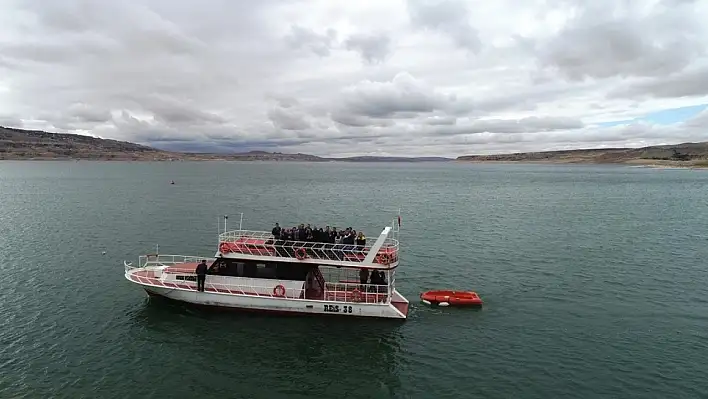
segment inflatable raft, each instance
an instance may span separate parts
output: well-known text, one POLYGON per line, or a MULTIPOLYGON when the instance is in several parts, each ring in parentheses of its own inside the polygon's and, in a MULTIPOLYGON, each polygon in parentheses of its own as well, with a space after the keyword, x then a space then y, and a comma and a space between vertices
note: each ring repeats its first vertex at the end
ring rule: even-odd
POLYGON ((435 290, 425 292, 420 295, 422 302, 428 305, 465 307, 470 306, 481 306, 483 303, 481 299, 476 292, 466 291, 435 290))

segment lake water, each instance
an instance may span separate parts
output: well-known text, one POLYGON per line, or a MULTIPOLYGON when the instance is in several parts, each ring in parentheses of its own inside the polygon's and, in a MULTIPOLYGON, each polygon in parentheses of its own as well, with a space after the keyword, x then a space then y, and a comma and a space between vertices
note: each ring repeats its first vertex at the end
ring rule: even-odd
POLYGON ((303 163, 117 163, 83 162, 0 162, 0 398, 180 398, 197 397, 240 398, 696 398, 708 396, 706 365, 708 357, 708 170, 659 170, 612 166, 303 163), (299 222, 355 227, 374 237, 394 218, 399 207, 402 213, 402 262, 396 279, 399 290, 413 302, 408 321, 284 317, 201 311, 148 299, 143 290, 124 279, 122 262, 160 248, 160 253, 214 255, 219 215, 230 214, 229 225, 236 228, 239 213, 244 212, 244 228, 269 230, 274 222, 289 226, 299 222), (476 290, 486 302, 482 310, 428 308, 417 299, 421 291, 437 288, 476 290))

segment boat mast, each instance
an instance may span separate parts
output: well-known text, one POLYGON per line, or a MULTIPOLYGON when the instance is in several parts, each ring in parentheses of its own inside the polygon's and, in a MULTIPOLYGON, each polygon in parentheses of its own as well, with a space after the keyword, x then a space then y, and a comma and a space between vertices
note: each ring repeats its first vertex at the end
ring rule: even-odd
POLYGON ((378 254, 378 252, 383 245, 387 237, 389 232, 391 231, 391 227, 387 225, 383 230, 373 245, 369 250, 368 254, 362 262, 364 264, 372 264, 375 258, 378 254))

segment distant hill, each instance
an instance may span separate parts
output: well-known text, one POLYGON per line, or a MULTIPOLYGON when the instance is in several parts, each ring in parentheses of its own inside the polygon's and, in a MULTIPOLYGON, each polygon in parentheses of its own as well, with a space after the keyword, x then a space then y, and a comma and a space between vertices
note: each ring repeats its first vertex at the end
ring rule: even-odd
POLYGON ((328 158, 305 154, 289 154, 277 152, 253 151, 244 153, 222 154, 171 152, 133 143, 73 134, 49 133, 49 132, 0 127, 0 160, 40 160, 63 159, 112 160, 172 161, 187 160, 268 161, 329 162, 333 161, 346 162, 413 162, 436 161, 453 161, 449 158, 425 157, 417 158, 393 157, 372 157, 328 158))
POLYGON ((119 159, 161 157, 168 157, 168 153, 153 148, 132 143, 71 134, 64 134, 0 127, 0 159, 40 159, 63 158, 92 159, 119 159))
POLYGON ((572 163, 595 164, 637 164, 675 166, 692 166, 701 167, 708 166, 708 141, 698 143, 686 143, 671 145, 652 146, 639 148, 622 148, 588 149, 520 153, 490 155, 478 155, 460 156, 455 160, 463 162, 509 162, 532 163, 572 163))
POLYGON ((437 157, 393 157, 371 156, 356 156, 358 157, 336 158, 327 158, 331 160, 353 162, 444 162, 453 161, 453 158, 437 157))
POLYGON ((519 153, 495 155, 476 155, 462 156, 455 159, 440 157, 394 157, 364 156, 337 158, 331 158, 299 153, 293 154, 259 151, 229 154, 191 153, 166 151, 129 142, 78 135, 0 127, 0 160, 27 160, 72 159, 101 160, 172 161, 220 160, 233 161, 342 162, 508 162, 545 163, 578 163, 609 164, 613 163, 708 167, 708 142, 633 148, 588 149, 519 153))

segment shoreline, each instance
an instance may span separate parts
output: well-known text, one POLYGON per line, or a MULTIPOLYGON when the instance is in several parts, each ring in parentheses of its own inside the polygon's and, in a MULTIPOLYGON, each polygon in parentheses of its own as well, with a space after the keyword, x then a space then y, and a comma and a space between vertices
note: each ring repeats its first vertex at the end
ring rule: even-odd
POLYGON ((618 162, 567 161, 559 160, 521 160, 517 161, 507 160, 456 160, 455 163, 478 164, 508 164, 561 165, 595 165, 618 166, 623 166, 639 168, 670 169, 708 169, 708 162, 696 163, 691 161, 666 161, 662 162, 659 160, 638 160, 633 160, 618 162))
POLYGON ((402 160, 360 160, 338 159, 242 159, 204 158, 176 159, 151 159, 129 158, 46 158, 1 158, 0 162, 5 161, 22 161, 45 162, 80 162, 78 161, 87 162, 267 162, 290 163, 390 163, 394 164, 401 163, 452 163, 456 160, 438 161, 402 160))
POLYGON ((259 162, 282 163, 391 163, 446 163, 469 164, 496 164, 509 165, 516 164, 521 165, 525 164, 532 165, 592 165, 623 166, 639 168, 666 169, 708 169, 708 162, 704 161, 697 163, 690 161, 632 160, 620 162, 593 162, 553 160, 459 160, 453 159, 445 161, 398 160, 394 161, 384 160, 366 160, 368 161, 341 159, 324 159, 320 160, 298 159, 235 159, 213 158, 162 159, 128 158, 60 158, 39 157, 37 158, 2 158, 0 162, 5 161, 25 162, 29 161, 38 162, 161 162, 259 162))

